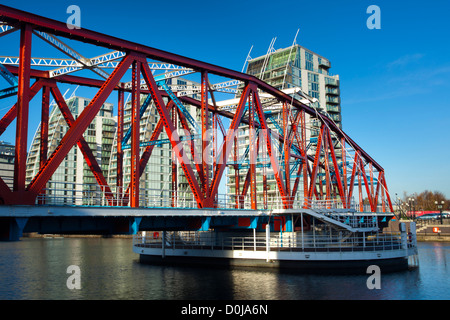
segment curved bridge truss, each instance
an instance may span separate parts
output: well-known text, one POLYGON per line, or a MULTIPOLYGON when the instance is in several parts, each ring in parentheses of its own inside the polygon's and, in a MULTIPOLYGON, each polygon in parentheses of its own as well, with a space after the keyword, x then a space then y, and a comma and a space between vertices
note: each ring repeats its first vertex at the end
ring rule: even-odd
POLYGON ((0 5, 0 39, 12 33, 20 33, 18 56, 0 56, 0 72, 11 86, 0 92, 1 97, 17 95, 17 101, 0 121, 0 135, 16 119, 16 130, 14 180, 12 189, 0 177, 0 199, 6 205, 34 205, 51 177, 73 146, 78 145, 97 182, 101 186, 109 205, 139 206, 139 179, 152 153, 154 144, 150 143, 142 147, 139 125, 142 107, 141 96, 147 96, 157 110, 159 120, 152 133, 150 142, 157 140, 163 130, 167 134, 173 153, 172 167, 181 166, 198 208, 218 208, 218 191, 228 166, 235 171, 235 207, 240 209, 242 196, 249 195, 252 209, 267 209, 267 196, 261 201, 257 196, 257 170, 263 168, 263 195, 268 191, 264 168, 272 169, 282 207, 288 209, 299 205, 306 209, 316 200, 338 203, 340 208, 349 209, 354 203, 354 198, 367 212, 393 211, 383 168, 347 135, 326 115, 313 108, 305 95, 297 95, 278 90, 253 76, 85 29, 68 29, 64 23, 0 5), (110 186, 83 135, 105 101, 116 93, 118 102, 117 153, 117 186, 128 190, 120 198, 110 186), (39 171, 30 182, 26 180, 27 137, 29 128, 29 104, 32 99, 38 99, 38 92, 42 92, 39 171), (58 86, 63 83, 97 88, 97 92, 83 112, 74 120, 58 86), (52 153, 47 148, 48 137, 49 101, 52 97, 55 101, 69 128, 52 153), (63 53, 67 58, 33 58, 31 54, 35 39, 42 39, 47 44, 63 53), (123 187, 123 163, 124 135, 129 140, 131 151, 131 183, 123 187), (68 40, 74 46, 92 45, 105 50, 105 54, 92 58, 85 57, 67 45, 68 40), (198 78, 198 85, 189 87, 169 87, 166 79, 185 75, 198 78), (123 129, 124 96, 127 92, 131 94, 132 125, 128 133, 123 129), (174 121, 180 121, 186 132, 201 135, 201 143, 183 143, 174 121), (239 159, 239 141, 237 132, 244 127, 248 129, 249 141, 245 146, 245 159, 239 159), (271 127, 268 119, 273 109, 281 111, 281 123, 271 127), (187 111, 186 105, 195 106, 202 116, 198 125, 187 111), (216 100, 221 92, 232 93, 235 102, 228 104, 216 100), (314 135, 309 124, 313 120, 319 125, 314 135), (199 94, 201 98, 197 100, 188 96, 189 92, 199 94), (247 171, 243 182, 239 177, 239 171, 247 171), (216 83, 211 79, 221 79, 216 83))

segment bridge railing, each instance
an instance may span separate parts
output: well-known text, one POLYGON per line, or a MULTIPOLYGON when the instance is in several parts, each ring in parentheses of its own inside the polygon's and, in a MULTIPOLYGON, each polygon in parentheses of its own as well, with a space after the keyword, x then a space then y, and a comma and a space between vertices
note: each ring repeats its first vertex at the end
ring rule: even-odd
MULTIPOLYGON (((37 198, 36 205, 83 206, 129 206, 129 196, 126 188, 111 187, 111 191, 114 197, 113 201, 109 200, 105 195, 105 191, 106 187, 93 184, 82 184, 70 182, 57 182, 51 181, 43 191, 37 198)), ((257 209, 264 210, 284 209, 287 204, 291 208, 328 209, 328 210, 339 209, 347 209, 355 211, 367 212, 371 211, 369 205, 360 206, 354 200, 349 205, 345 206, 340 199, 323 200, 311 199, 305 199, 298 195, 294 197, 268 197, 265 202, 262 197, 257 199, 257 209)), ((161 208, 197 208, 197 204, 191 191, 175 191, 167 189, 147 189, 141 188, 139 196, 140 207, 161 208)), ((216 208, 223 209, 250 209, 252 208, 250 195, 240 196, 225 194, 218 194, 216 200, 216 208)), ((381 203, 377 208, 377 212, 384 212, 381 203)))

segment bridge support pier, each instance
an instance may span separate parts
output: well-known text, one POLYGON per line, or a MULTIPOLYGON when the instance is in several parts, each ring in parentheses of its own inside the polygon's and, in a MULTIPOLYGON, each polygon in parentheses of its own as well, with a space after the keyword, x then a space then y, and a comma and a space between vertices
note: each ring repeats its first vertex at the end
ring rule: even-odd
POLYGON ((22 236, 24 227, 28 221, 28 218, 0 218, 0 241, 19 241, 22 236))
POLYGON ((130 234, 135 235, 139 230, 139 226, 142 220, 142 217, 130 217, 129 220, 129 230, 130 234))

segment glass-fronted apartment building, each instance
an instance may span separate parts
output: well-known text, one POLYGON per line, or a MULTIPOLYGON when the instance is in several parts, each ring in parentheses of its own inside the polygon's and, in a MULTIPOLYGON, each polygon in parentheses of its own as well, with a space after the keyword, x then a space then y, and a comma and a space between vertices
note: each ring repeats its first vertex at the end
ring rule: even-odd
POLYGON ((340 104, 339 75, 332 75, 329 71, 331 65, 329 60, 299 45, 295 45, 287 48, 277 50, 270 54, 255 58, 249 61, 246 73, 256 76, 279 90, 297 87, 301 88, 303 92, 318 100, 314 107, 328 113, 340 128, 342 122, 340 104))
MULTIPOLYGON (((102 191, 86 162, 80 149, 75 145, 58 167, 47 184, 47 190, 45 198, 39 200, 48 204, 101 204, 102 191)), ((91 123, 83 136, 89 146, 101 169, 104 176, 107 175, 112 146, 114 139, 116 120, 113 114, 113 104, 104 102, 98 114, 91 123)), ((48 139, 48 156, 52 154, 66 133, 69 128, 57 105, 52 105, 49 118, 48 139)), ((27 158, 26 178, 29 183, 39 170, 40 154, 40 126, 34 136, 27 158)), ((75 120, 90 102, 90 99, 75 96, 65 100, 75 120)))
MULTIPOLYGON (((277 89, 282 90, 289 94, 293 94, 293 88, 300 88, 303 93, 316 100, 309 104, 319 112, 327 114, 341 129, 342 127, 339 82, 339 75, 333 75, 329 72, 331 65, 329 60, 299 45, 296 44, 290 47, 274 51, 262 56, 249 60, 246 72, 266 82, 277 89)), ((267 195, 269 199, 279 196, 273 170, 267 165, 268 159, 258 157, 256 178, 257 182, 257 200, 260 204, 263 199, 263 170, 266 170, 265 174, 267 178, 267 195)), ((309 129, 306 138, 310 147, 308 152, 313 154, 319 133, 320 123, 316 118, 306 115, 306 124, 309 129)), ((268 125, 273 129, 278 130, 283 127, 283 120, 281 111, 282 105, 274 105, 270 106, 270 111, 265 112, 268 125)), ((238 159, 243 157, 250 142, 247 124, 240 127, 239 139, 243 139, 240 145, 238 159)), ((234 166, 229 166, 227 177, 227 194, 231 196, 235 195, 235 170, 234 166)), ((241 189, 244 183, 249 166, 243 165, 239 171, 239 177, 241 189)), ((303 194, 303 183, 299 182, 298 194, 303 194)), ((295 98, 302 99, 301 95, 296 94, 295 98)), ((294 171, 290 177, 295 178, 294 171)), ((337 158, 341 153, 337 151, 337 158)), ((288 170, 292 170, 292 164, 288 170)), ((291 179, 292 185, 295 179, 291 179)), ((262 150, 260 145, 260 155, 262 150)))
MULTIPOLYGON (((140 206, 159 206, 164 205, 171 206, 171 191, 177 189, 179 204, 183 206, 182 202, 192 202, 186 206, 194 205, 193 196, 181 166, 177 166, 176 173, 176 188, 172 182, 172 163, 173 159, 172 148, 164 127, 140 179, 140 206)), ((89 168, 79 148, 75 145, 62 162, 47 184, 45 201, 43 196, 38 200, 49 204, 82 204, 97 205, 106 203, 101 189, 89 168)), ((111 190, 123 199, 131 179, 130 172, 130 140, 123 145, 123 179, 122 188, 117 188, 117 116, 113 114, 113 104, 105 103, 86 131, 83 136, 91 149, 111 190)), ((58 107, 53 104, 49 119, 48 146, 48 156, 54 151, 69 128, 58 107)), ((141 117, 140 130, 141 156, 159 120, 159 114, 152 101, 141 117)), ((40 126, 36 132, 28 154, 26 177, 29 183, 39 170, 40 154, 40 126)), ((167 84, 175 90, 189 92, 189 96, 200 100, 198 92, 201 85, 188 80, 179 78, 167 79, 167 84)), ((89 99, 78 97, 71 97, 65 101, 75 119, 89 103, 89 99)), ((197 134, 197 138, 183 142, 187 157, 192 161, 189 144, 192 140, 199 153, 201 149, 201 141, 198 137, 199 132, 193 130, 191 134, 197 134)), ((131 126, 131 101, 126 101, 124 111, 124 135, 131 126)), ((200 112, 195 106, 185 105, 192 118, 199 124, 201 123, 200 112)), ((177 128, 180 136, 185 135, 178 117, 177 128)), ((142 94, 141 101, 141 106, 148 96, 142 94)), ((164 98, 166 103, 168 98, 164 98)))

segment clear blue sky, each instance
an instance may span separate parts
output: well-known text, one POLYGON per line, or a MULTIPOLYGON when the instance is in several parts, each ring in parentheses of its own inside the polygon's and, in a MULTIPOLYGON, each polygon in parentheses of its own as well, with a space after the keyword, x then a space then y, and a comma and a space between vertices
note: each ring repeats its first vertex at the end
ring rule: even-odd
MULTIPOLYGON (((360 0, 324 1, 264 1, 233 0, 229 1, 102 1, 71 0, 67 1, 21 1, 13 0, 0 3, 62 21, 67 21, 66 8, 73 3, 81 8, 81 27, 90 29, 240 71, 250 47, 254 46, 252 56, 265 54, 272 38, 277 37, 275 49, 290 46, 299 27, 298 43, 328 58, 332 63, 331 73, 340 74, 343 124, 343 129, 378 162, 385 168, 388 186, 392 196, 429 190, 442 192, 450 199, 450 97, 450 24, 449 20, 450 4, 449 0, 411 1, 360 0), (366 27, 367 7, 373 4, 381 8, 381 30, 370 30, 366 27)), ((0 115, 4 115, 6 104, 0 101, 0 115)), ((6 133, 1 139, 8 140, 6 133)))

